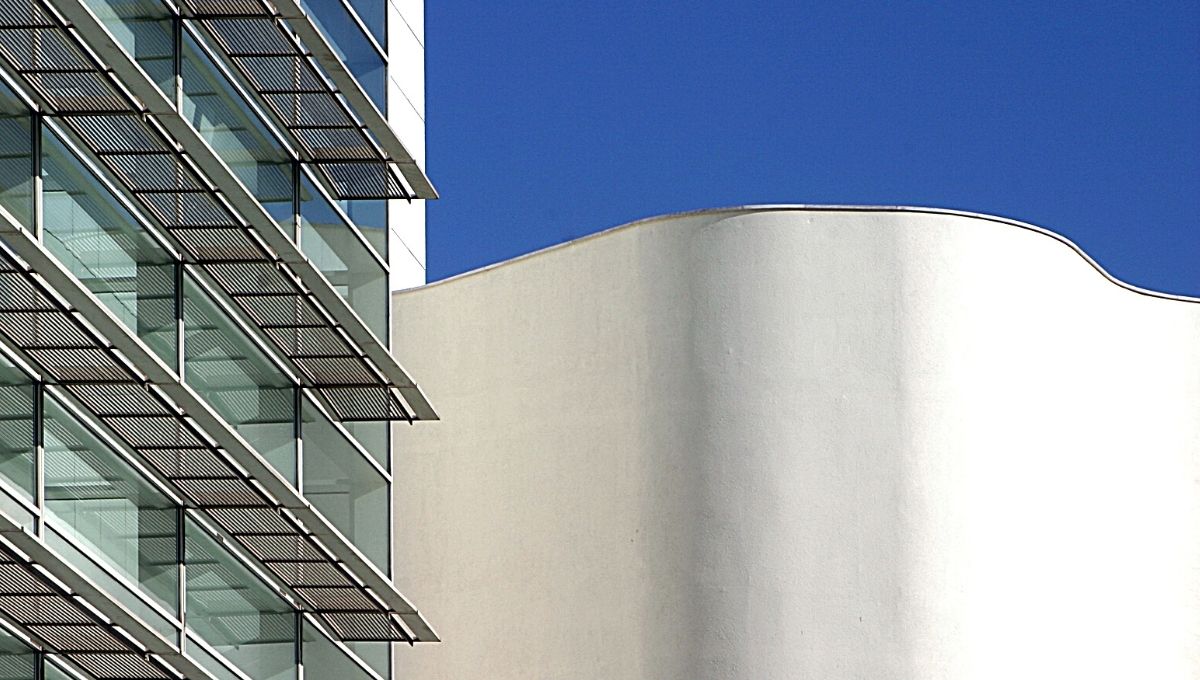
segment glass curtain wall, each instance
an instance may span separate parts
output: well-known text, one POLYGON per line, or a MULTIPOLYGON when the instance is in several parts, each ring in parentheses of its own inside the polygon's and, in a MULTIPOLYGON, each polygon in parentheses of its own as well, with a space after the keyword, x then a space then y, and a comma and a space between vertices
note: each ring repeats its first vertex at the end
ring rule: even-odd
MULTIPOLYGON (((301 0, 302 7, 325 36, 334 50, 380 111, 386 113, 387 109, 386 92, 387 71, 385 57, 363 30, 340 0, 301 0)), ((368 22, 368 26, 379 27, 380 33, 385 31, 386 19, 378 19, 378 24, 368 22)), ((375 13, 382 16, 384 12, 381 1, 375 13)), ((386 44, 386 38, 379 41, 381 45, 386 44)))
POLYGON ((174 53, 173 16, 161 0, 90 0, 86 3, 116 39, 168 96, 174 98, 174 53))
POLYGON ((44 436, 45 513, 48 521, 60 534, 86 549, 109 568, 138 586, 141 593, 171 612, 178 614, 179 573, 178 536, 178 508, 170 499, 150 484, 116 452, 91 432, 52 397, 44 401, 44 436))
MULTIPOLYGON (((224 658, 255 680, 287 680, 297 676, 296 643, 297 616, 292 608, 190 519, 186 526, 187 627, 210 645, 224 658)), ((334 678, 338 676, 309 676, 334 678)))
POLYGON ((336 527, 384 572, 388 572, 390 555, 389 506, 387 480, 356 450, 351 442, 305 397, 303 404, 303 495, 336 527))
POLYGON ((185 380, 220 414, 282 475, 296 485, 296 418, 294 385, 242 331, 190 275, 184 281, 185 380))
POLYGON ((210 145, 239 179, 288 234, 293 232, 293 164, 290 156, 279 144, 216 65, 190 35, 185 35, 183 42, 182 67, 183 100, 181 113, 210 145))
POLYGON ((173 368, 177 361, 175 306, 175 261, 171 254, 149 235, 112 193, 48 127, 42 133, 42 156, 43 204, 42 239, 51 253, 161 358, 173 368))
POLYGON ((27 500, 33 500, 36 482, 34 454, 36 426, 34 385, 30 377, 0 356, 0 476, 21 492, 27 500))
POLYGON ((0 628, 0 680, 38 680, 36 652, 16 637, 0 628))
POLYGON ((33 226, 33 177, 31 121, 30 112, 7 87, 0 83, 0 205, 27 228, 33 226))
POLYGON ((300 188, 301 244, 303 251, 375 334, 377 338, 387 338, 388 290, 387 272, 363 242, 358 239, 344 219, 320 193, 308 178, 303 177, 300 188))

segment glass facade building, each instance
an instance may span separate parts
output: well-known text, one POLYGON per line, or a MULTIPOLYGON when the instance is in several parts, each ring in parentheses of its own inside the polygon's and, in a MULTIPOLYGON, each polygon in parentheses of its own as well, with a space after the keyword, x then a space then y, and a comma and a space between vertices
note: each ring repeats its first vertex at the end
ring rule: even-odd
POLYGON ((388 123, 390 4, 378 0, 0 0, 0 678, 390 679, 396 644, 438 640, 426 620, 394 586, 391 424, 437 418, 420 390, 395 359, 389 341, 389 210, 436 195, 416 160, 388 123))

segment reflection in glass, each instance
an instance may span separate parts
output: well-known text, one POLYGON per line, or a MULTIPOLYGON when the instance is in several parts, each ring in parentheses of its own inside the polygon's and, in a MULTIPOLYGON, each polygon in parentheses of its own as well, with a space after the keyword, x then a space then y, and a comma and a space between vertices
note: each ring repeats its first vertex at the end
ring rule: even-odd
POLYGON ((35 651, 15 637, 0 628, 0 680, 37 680, 36 661, 35 651))
POLYGON ((386 50, 387 46, 387 31, 386 0, 350 0, 350 4, 361 20, 369 29, 380 45, 386 50))
POLYGON ((22 491, 25 498, 32 500, 34 496, 35 476, 34 468, 35 416, 34 388, 30 377, 0 356, 0 476, 22 491))
MULTIPOLYGON (((189 519, 186 530, 187 626, 230 662, 255 680, 282 680, 296 677, 295 641, 296 618, 293 610, 251 572, 189 519)), ((339 676, 309 675, 315 678, 335 678, 339 676)))
POLYGON ((185 37, 183 48, 183 99, 182 114, 211 146, 239 179, 288 234, 292 232, 293 202, 292 164, 289 157, 225 77, 189 35, 185 37))
POLYGON ((388 259, 388 202, 384 200, 372 200, 361 199, 339 201, 340 206, 351 221, 361 232, 372 246, 384 259, 388 259))
POLYGON ((295 397, 293 385, 189 275, 184 284, 185 381, 192 386, 282 475, 294 484, 296 480, 295 445, 295 397))
POLYGON ((302 436, 304 441, 303 482, 304 496, 367 557, 386 573, 388 569, 390 546, 387 482, 320 411, 306 397, 303 404, 302 436))
POLYGON ((175 266, 171 255, 149 236, 112 194, 53 133, 46 129, 43 135, 43 240, 51 252, 130 329, 170 366, 176 364, 175 266))
POLYGON ((69 674, 59 666, 55 655, 48 655, 44 673, 44 680, 74 680, 75 676, 69 674))
POLYGON ((170 98, 174 100, 174 67, 173 42, 171 15, 162 0, 92 0, 87 4, 122 46, 170 98))
POLYGON ((178 597, 177 508, 125 461, 52 398, 47 396, 44 403, 44 462, 46 509, 50 521, 57 530, 87 549, 113 570, 137 584, 142 592, 170 611, 177 611, 178 597))
POLYGON ((32 198, 33 186, 32 143, 30 123, 30 113, 8 88, 0 82, 0 205, 26 227, 31 227, 33 204, 32 198))
POLYGON ((303 628, 302 651, 306 677, 317 678, 328 678, 342 680, 369 680, 371 676, 359 666, 343 651, 306 620, 303 628))
POLYGON ((381 112, 386 112, 386 68, 383 58, 339 0, 302 0, 301 5, 329 40, 335 52, 381 112))
POLYGON ((301 230, 300 243, 303 251, 339 293, 359 315, 378 338, 385 338, 387 333, 388 290, 387 273, 364 243, 357 238, 352 229, 320 194, 306 176, 301 185, 301 230))

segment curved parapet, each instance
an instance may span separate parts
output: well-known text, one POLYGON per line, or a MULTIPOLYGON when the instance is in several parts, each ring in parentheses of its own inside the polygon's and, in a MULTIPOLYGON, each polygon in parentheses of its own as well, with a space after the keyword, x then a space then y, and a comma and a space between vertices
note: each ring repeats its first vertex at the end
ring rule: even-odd
POLYGON ((650 679, 1200 677, 1200 303, 1137 290, 1113 281, 1070 244, 1035 228, 986 217, 927 210, 771 207, 714 211, 645 221, 394 297, 395 340, 439 407, 442 423, 422 428, 397 427, 397 546, 403 588, 435 614, 445 643, 397 653, 399 678, 645 678, 650 679))

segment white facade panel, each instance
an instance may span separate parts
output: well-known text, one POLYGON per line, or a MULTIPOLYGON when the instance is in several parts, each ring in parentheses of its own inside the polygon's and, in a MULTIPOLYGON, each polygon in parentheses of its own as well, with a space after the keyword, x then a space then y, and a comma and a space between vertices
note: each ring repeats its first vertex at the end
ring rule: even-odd
POLYGON ((783 678, 1195 678, 1200 665, 1200 303, 1138 292, 1106 278, 1072 246, 1041 231, 996 219, 925 211, 774 209, 728 210, 646 221, 394 297, 395 342, 437 407, 441 423, 396 429, 399 582, 433 615, 443 642, 397 653, 399 678, 783 678))
MULTIPOLYGON (((425 89, 424 85, 425 69, 424 47, 420 39, 423 35, 423 0, 402 0, 388 3, 388 122, 418 164, 428 172, 426 164, 424 107, 425 89)), ((403 202, 392 201, 389 214, 389 262, 391 270, 391 289, 398 290, 426 283, 426 214, 424 201, 403 202)))

